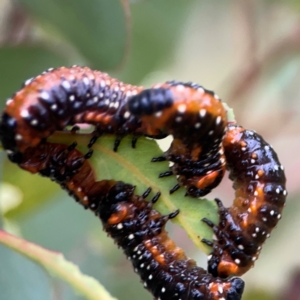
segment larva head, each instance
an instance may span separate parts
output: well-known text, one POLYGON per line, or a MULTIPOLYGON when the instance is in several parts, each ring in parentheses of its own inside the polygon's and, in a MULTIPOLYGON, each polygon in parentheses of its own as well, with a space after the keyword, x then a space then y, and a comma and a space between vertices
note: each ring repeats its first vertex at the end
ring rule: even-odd
POLYGON ((7 113, 3 113, 3 114, 0 121, 0 138, 3 148, 6 150, 14 152, 16 149, 15 133, 16 121, 13 117, 9 116, 7 113))
POLYGON ((105 181, 105 185, 102 186, 102 198, 98 200, 100 202, 97 210, 102 221, 111 225, 116 224, 120 222, 127 216, 128 212, 128 203, 132 198, 135 187, 129 184, 126 184, 122 182, 116 182, 112 180, 110 181, 105 181))

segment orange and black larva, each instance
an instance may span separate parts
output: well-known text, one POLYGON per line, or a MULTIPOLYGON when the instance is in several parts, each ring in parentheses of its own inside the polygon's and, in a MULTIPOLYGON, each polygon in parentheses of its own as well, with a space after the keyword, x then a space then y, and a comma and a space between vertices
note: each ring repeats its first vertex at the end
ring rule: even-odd
POLYGON ((134 195, 134 186, 119 181, 111 180, 96 181, 96 175, 88 159, 92 152, 83 155, 75 148, 76 144, 68 145, 54 144, 46 142, 40 145, 38 151, 26 150, 23 154, 20 166, 33 173, 39 173, 55 181, 86 208, 92 209, 100 218, 106 231, 124 251, 127 258, 131 261, 136 273, 140 276, 145 288, 149 290, 157 300, 240 300, 243 292, 244 282, 238 278, 224 279, 216 278, 203 269, 197 266, 194 260, 187 258, 182 249, 178 248, 168 236, 165 227, 166 221, 177 216, 178 210, 164 217, 151 207, 158 200, 160 193, 156 194, 150 202, 145 200, 150 192, 149 188, 142 196, 134 195))
MULTIPOLYGON (((0 135, 3 146, 7 151, 10 158, 22 168, 32 173, 39 173, 57 182, 85 207, 95 211, 100 217, 106 230, 124 250, 143 280, 145 286, 154 296, 158 300, 172 299, 177 300, 241 300, 244 284, 239 278, 225 279, 216 278, 197 266, 193 260, 188 259, 182 251, 168 237, 164 227, 167 220, 176 216, 178 212, 163 217, 151 207, 157 199, 158 195, 149 202, 144 200, 150 191, 141 196, 134 195, 134 187, 129 184, 108 180, 96 181, 94 171, 87 160, 92 152, 82 155, 76 148, 76 143, 69 146, 47 142, 47 138, 56 130, 63 130, 65 126, 80 123, 96 124, 96 134, 113 133, 119 138, 129 133, 137 135, 142 134, 159 138, 165 135, 164 131, 155 129, 126 110, 126 100, 130 94, 137 93, 142 89, 125 85, 100 72, 94 72, 87 68, 74 67, 50 70, 32 80, 26 82, 24 87, 9 100, 1 119, 0 128, 0 135), (115 92, 120 92, 120 98, 116 96, 115 92), (92 100, 91 108, 87 105, 92 100)), ((170 90, 162 88, 154 90, 157 95, 154 107, 161 110, 177 105, 170 90)), ((193 106, 199 100, 193 99, 193 106)))
POLYGON ((254 132, 234 125, 225 126, 226 119, 224 109, 214 94, 192 84, 186 84, 175 82, 170 82, 171 88, 166 83, 162 87, 171 90, 174 102, 172 106, 162 111, 158 109, 152 110, 150 114, 144 108, 154 103, 155 90, 143 91, 129 100, 129 109, 131 113, 140 117, 143 122, 147 122, 154 131, 159 129, 163 132, 174 135, 174 140, 169 150, 161 157, 154 161, 168 160, 174 163, 167 175, 172 174, 177 175, 179 183, 187 188, 187 193, 192 196, 201 196, 206 194, 219 183, 224 173, 225 163, 235 190, 235 197, 233 205, 226 209, 220 200, 216 200, 219 208, 219 224, 215 225, 207 219, 202 220, 213 228, 217 241, 202 241, 214 248, 208 260, 208 270, 215 276, 227 277, 234 275, 242 275, 253 266, 259 255, 262 245, 281 217, 281 213, 284 205, 287 193, 285 186, 286 181, 283 167, 280 163, 274 150, 261 136, 254 132), (193 95, 200 92, 202 96, 200 104, 194 104, 192 100, 201 98, 193 95))
POLYGON ((147 130, 146 134, 154 136, 159 130, 161 134, 173 135, 174 139, 169 149, 164 156, 152 160, 159 161, 167 160, 173 163, 171 170, 161 174, 160 177, 168 176, 173 174, 177 176, 178 184, 169 192, 173 192, 181 186, 185 187, 188 195, 195 197, 200 197, 207 194, 221 182, 225 172, 225 159, 222 146, 222 140, 227 123, 226 112, 218 96, 198 85, 193 83, 186 83, 171 81, 160 85, 156 85, 153 89, 144 90, 129 100, 128 107, 131 114, 139 117, 144 126, 147 130))
POLYGON ((116 135, 116 147, 120 139, 127 134, 133 134, 140 135, 141 123, 137 118, 132 116, 125 107, 128 97, 141 91, 142 88, 124 84, 116 79, 110 77, 106 74, 98 71, 93 71, 88 68, 75 66, 70 68, 66 68, 50 69, 35 78, 25 81, 23 88, 16 93, 8 102, 2 117, 1 129, 2 135, 2 143, 5 148, 13 154, 19 153, 30 147, 34 147, 38 145, 56 130, 63 130, 68 125, 78 123, 85 123, 95 125, 95 135, 99 135, 107 133, 112 133, 116 135))
POLYGON ((226 166, 230 173, 229 177, 233 182, 233 186, 235 190, 235 197, 233 205, 229 208, 225 208, 220 200, 216 199, 219 209, 219 214, 220 220, 218 225, 212 224, 209 220, 205 219, 203 221, 213 228, 217 240, 212 242, 208 241, 203 241, 213 247, 213 251, 209 257, 208 264, 208 269, 211 274, 225 278, 231 275, 242 275, 251 268, 258 257, 263 244, 277 224, 281 216, 282 210, 284 206, 287 193, 285 186, 286 181, 283 167, 279 161, 277 155, 271 146, 258 134, 253 131, 234 125, 229 125, 223 140, 224 149, 226 160, 226 166))

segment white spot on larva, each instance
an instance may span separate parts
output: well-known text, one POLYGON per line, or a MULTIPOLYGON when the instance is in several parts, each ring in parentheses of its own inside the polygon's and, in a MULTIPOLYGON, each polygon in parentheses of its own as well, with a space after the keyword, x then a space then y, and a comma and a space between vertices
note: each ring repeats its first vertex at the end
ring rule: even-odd
POLYGON ((279 166, 277 165, 275 165, 274 168, 274 170, 278 171, 279 170, 279 166))
POLYGON ((240 244, 239 246, 238 244, 238 249, 243 250, 244 250, 244 246, 240 244))
POLYGON ((100 92, 99 95, 99 97, 100 99, 104 97, 104 93, 100 92))
POLYGON ((86 77, 83 78, 83 83, 87 86, 90 84, 90 80, 86 77))
POLYGON ((260 231, 260 228, 258 227, 256 227, 255 231, 258 232, 260 231))
POLYGON ((235 259, 234 261, 238 266, 241 262, 240 259, 235 259))
POLYGON ((86 96, 86 98, 89 98, 90 97, 90 93, 87 93, 86 96))
POLYGON ((258 196, 258 192, 256 190, 254 193, 254 196, 258 196))
POLYGON ((203 118, 206 114, 207 110, 206 112, 206 109, 201 109, 199 113, 200 117, 202 117, 203 118))
POLYGON ((125 112, 123 117, 126 119, 128 119, 130 117, 130 113, 131 112, 127 111, 125 112))
POLYGON ((134 234, 130 234, 128 237, 129 241, 130 240, 134 239, 134 234))
POLYGON ((199 123, 195 123, 194 127, 197 129, 200 128, 201 124, 202 123, 197 122, 199 123))
POLYGON ((147 287, 147 283, 145 281, 144 283, 144 287, 147 287))
POLYGON ((64 89, 69 90, 71 87, 70 83, 68 82, 70 81, 65 80, 64 81, 63 80, 61 84, 64 89))
POLYGON ((287 191, 285 189, 283 192, 284 197, 285 196, 287 195, 287 191))
POLYGON ((144 268, 144 263, 140 264, 140 267, 141 269, 144 268))
POLYGON ((269 238, 270 236, 270 234, 267 234, 266 237, 269 238))
POLYGON ((279 194, 280 193, 280 189, 278 188, 276 188, 276 193, 279 194))
POLYGON ((281 214, 278 214, 277 217, 277 219, 280 219, 281 218, 281 214))
POLYGON ((100 83, 101 88, 104 88, 106 85, 104 80, 101 80, 100 83))
POLYGON ((227 300, 223 297, 218 300, 227 300))
POLYGON ((271 147, 267 145, 264 147, 267 152, 270 148, 271 147))
POLYGON ((118 92, 119 91, 119 87, 117 85, 114 89, 115 92, 118 92))
POLYGON ((104 101, 104 103, 107 107, 108 106, 110 105, 110 101, 107 97, 104 101))
POLYGON ((265 235, 266 233, 266 231, 264 231, 263 230, 262 235, 265 235))
POLYGON ((246 151, 247 148, 245 147, 241 147, 242 152, 243 151, 246 151))
POLYGON ((22 135, 18 134, 15 135, 15 140, 20 141, 22 140, 22 135))
POLYGON ((117 110, 119 106, 119 102, 117 100, 114 104, 114 106, 117 110))
POLYGON ((29 113, 28 110, 24 110, 26 109, 22 110, 20 114, 22 118, 26 118, 29 117, 29 113))
POLYGON ((118 231, 119 230, 123 229, 123 224, 121 223, 120 222, 117 226, 118 231))
POLYGON ((149 270, 150 270, 151 266, 149 264, 146 269, 149 270))
POLYGON ((51 99, 50 98, 50 96, 48 92, 44 91, 42 91, 40 95, 40 98, 44 99, 45 100, 51 99))
POLYGON ((209 131, 208 135, 211 135, 215 132, 212 130, 210 131, 209 131))
POLYGON ((220 100, 220 97, 216 94, 214 94, 215 99, 220 100))
POLYGON ((268 220, 266 219, 268 218, 264 217, 261 219, 265 222, 268 220))
POLYGON ((136 257, 136 255, 133 255, 132 258, 135 259, 136 257))
POLYGON ((280 165, 280 169, 283 170, 284 170, 284 169, 283 165, 280 165))
POLYGON ((218 286, 218 291, 221 295, 223 292, 223 288, 220 284, 220 286, 218 286))
POLYGON ((80 188, 79 186, 77 189, 78 192, 81 192, 82 190, 81 186, 80 188))
POLYGON ((129 89, 126 93, 126 97, 131 97, 132 95, 131 91, 129 89))
POLYGON ((263 248, 260 246, 256 249, 259 251, 263 248))
POLYGON ((128 260, 131 261, 131 257, 127 257, 128 260))
POLYGON ((176 85, 177 92, 178 91, 183 91, 185 89, 184 85, 183 85, 179 84, 181 85, 176 85))
MULTIPOLYGON (((88 196, 84 196, 83 199, 84 201, 88 201, 88 196)), ((91 205, 92 206, 90 207, 95 207, 95 204, 93 202, 93 206, 91 205)))
POLYGON ((252 259, 252 261, 256 261, 257 259, 257 257, 255 255, 252 259))
POLYGON ((182 117, 181 116, 177 116, 175 119, 176 122, 179 123, 182 121, 182 117))
POLYGON ((136 246, 133 250, 134 252, 138 251, 138 246, 136 246))
POLYGON ((139 256, 138 260, 142 260, 143 259, 143 255, 139 256))
POLYGON ((8 99, 7 98, 6 105, 10 105, 11 102, 12 104, 13 100, 11 99, 12 98, 8 99))
POLYGON ((253 135, 254 134, 253 131, 248 131, 249 136, 250 135, 253 135))
POLYGON ((203 93, 201 94, 205 93, 205 92, 204 88, 200 87, 198 88, 198 92, 203 93))
POLYGON ((38 124, 38 120, 36 119, 34 119, 29 123, 34 126, 38 124))
POLYGON ((253 238, 256 238, 257 236, 256 232, 255 234, 254 232, 252 235, 253 238))
POLYGON ((75 100, 75 96, 74 95, 70 95, 69 98, 70 101, 74 101, 75 100))
POLYGON ((137 252, 138 255, 141 255, 142 253, 139 249, 137 252))
POLYGON ((151 273, 148 277, 149 280, 152 280, 153 276, 151 273))
POLYGON ((248 208, 247 212, 248 211, 250 214, 252 212, 251 208, 248 208))
POLYGON ((57 105, 56 104, 52 104, 54 105, 51 105, 50 109, 54 111, 57 109, 57 105))
POLYGON ((270 213, 271 216, 273 216, 275 212, 274 210, 271 210, 270 213))
POLYGON ((207 258, 208 262, 212 257, 212 255, 209 255, 207 258))
POLYGON ((251 163, 254 164, 255 163, 255 159, 251 159, 251 163))
POLYGON ((256 174, 255 177, 255 179, 259 179, 260 175, 259 177, 259 174, 256 174))
POLYGON ((137 267, 136 269, 135 267, 134 272, 136 272, 137 274, 138 270, 137 267))
POLYGON ((96 95, 94 98, 93 96, 93 100, 96 104, 97 103, 99 99, 96 95))
POLYGON ((216 119, 216 125, 219 125, 221 122, 221 118, 222 120, 221 116, 218 116, 216 119))
POLYGON ((165 293, 166 290, 164 286, 163 288, 162 286, 161 293, 165 293))
POLYGON ((155 117, 158 118, 162 116, 162 111, 159 111, 155 113, 155 117))
POLYGON ((179 108, 177 109, 179 113, 184 113, 186 110, 186 105, 185 104, 181 104, 177 107, 179 108))
POLYGON ((224 164, 225 163, 225 159, 223 158, 220 159, 221 164, 224 164))
POLYGON ((28 79, 24 82, 24 84, 25 86, 29 85, 32 81, 34 78, 30 78, 28 79))
POLYGON ((91 203, 90 206, 91 208, 95 208, 96 206, 96 204, 95 203, 91 203))

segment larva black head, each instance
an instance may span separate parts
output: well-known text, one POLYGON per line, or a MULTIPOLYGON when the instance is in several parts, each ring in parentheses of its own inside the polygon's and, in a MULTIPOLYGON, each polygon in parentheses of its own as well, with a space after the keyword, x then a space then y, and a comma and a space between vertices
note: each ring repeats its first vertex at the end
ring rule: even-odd
POLYGON ((7 113, 3 113, 3 114, 0 121, 0 138, 2 145, 4 149, 9 150, 15 152, 16 150, 15 132, 16 122, 15 118, 11 117, 7 113))
POLYGON ((149 115, 162 110, 169 107, 173 104, 173 96, 170 89, 160 88, 152 89, 147 89, 129 99, 128 104, 128 108, 131 113, 136 116, 149 115))
POLYGON ((103 186, 101 190, 101 195, 102 196, 98 197, 99 205, 96 213, 99 214, 101 220, 106 223, 114 212, 118 211, 118 203, 125 202, 129 202, 133 196, 134 191, 135 187, 129 184, 125 184, 124 182, 119 181, 114 183, 112 187, 107 180, 108 184, 103 186))
POLYGON ((245 285, 243 280, 239 278, 234 278, 229 281, 231 283, 231 287, 229 289, 227 293, 227 297, 226 300, 240 300, 242 296, 244 288, 244 284, 245 285))

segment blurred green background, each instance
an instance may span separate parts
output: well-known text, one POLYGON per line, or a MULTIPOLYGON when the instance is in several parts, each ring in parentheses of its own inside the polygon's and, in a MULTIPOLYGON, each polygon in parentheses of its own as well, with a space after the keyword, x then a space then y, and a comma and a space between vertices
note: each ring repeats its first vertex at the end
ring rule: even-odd
MULTIPOLYGON (((154 83, 174 79, 197 82, 214 91, 234 109, 237 122, 260 133, 276 150, 287 174, 288 201, 281 222, 265 245, 256 266, 243 277, 246 282, 245 300, 299 300, 300 270, 299 239, 300 223, 300 161, 299 157, 300 141, 300 0, 277 1, 273 0, 222 0, 135 0, 129 1, 123 0, 0 0, 0 104, 2 109, 7 98, 20 88, 22 82, 50 67, 69 66, 73 64, 84 65, 107 72, 128 83, 150 86, 154 83)), ((77 264, 83 272, 96 278, 119 300, 139 299, 152 299, 151 295, 144 289, 121 252, 103 232, 99 221, 86 212, 54 184, 45 179, 27 174, 7 161, 5 154, 1 152, 1 179, 0 191, 1 227, 28 240, 50 249, 64 253, 67 259, 77 264)), ((48 299, 57 300, 82 299, 67 284, 48 275, 41 267, 0 245, 0 300, 48 299)), ((182 230, 170 225, 170 233, 201 266, 206 266, 206 257, 195 248, 182 230)), ((232 204, 233 192, 230 181, 225 179, 209 198, 220 197, 228 206, 232 204)))

